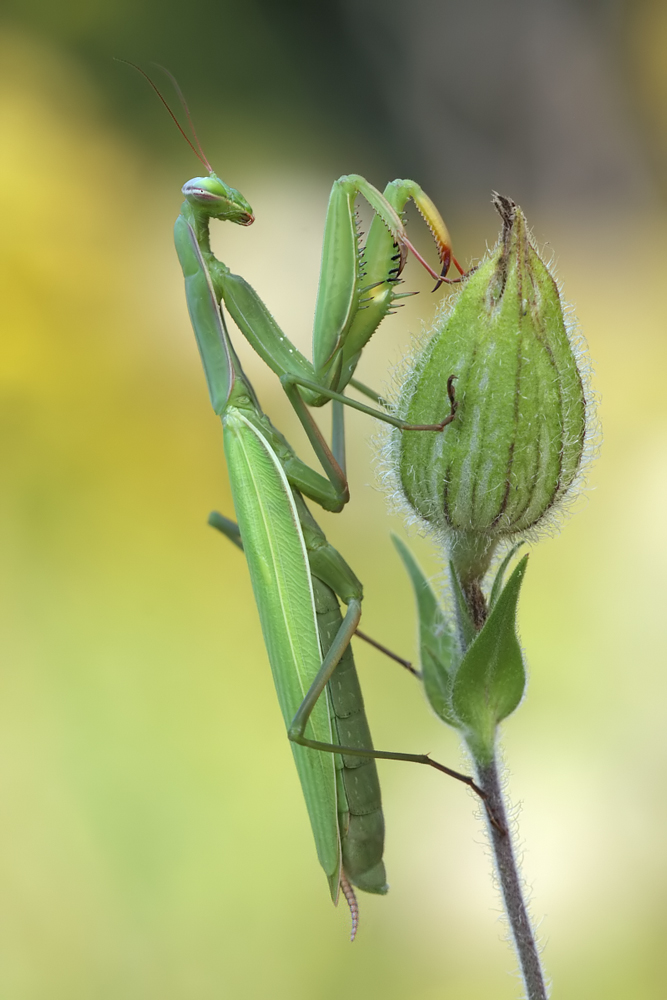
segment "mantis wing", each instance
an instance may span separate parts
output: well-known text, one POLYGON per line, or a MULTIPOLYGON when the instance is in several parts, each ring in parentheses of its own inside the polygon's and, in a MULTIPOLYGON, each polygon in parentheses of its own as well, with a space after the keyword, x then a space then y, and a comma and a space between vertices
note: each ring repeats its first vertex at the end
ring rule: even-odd
MULTIPOLYGON (((309 564, 292 492, 278 459, 264 436, 236 407, 230 406, 224 415, 224 442, 234 502, 275 685, 286 726, 290 725, 322 663, 309 564)), ((332 898, 337 901, 340 874, 340 838, 338 830, 335 765, 334 756, 291 744, 312 827, 319 859, 329 881, 332 898)), ((333 742, 328 698, 319 698, 306 728, 309 738, 328 743, 333 742)))

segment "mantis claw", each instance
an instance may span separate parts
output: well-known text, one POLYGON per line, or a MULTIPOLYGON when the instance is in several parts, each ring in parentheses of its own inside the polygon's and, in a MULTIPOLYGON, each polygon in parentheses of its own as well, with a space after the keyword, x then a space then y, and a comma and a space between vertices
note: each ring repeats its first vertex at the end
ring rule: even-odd
POLYGON ((399 428, 403 431, 429 431, 442 432, 455 418, 458 407, 458 399, 456 401, 453 383, 458 376, 453 374, 448 377, 447 384, 447 392, 450 404, 450 412, 444 420, 437 424, 404 424, 399 428))

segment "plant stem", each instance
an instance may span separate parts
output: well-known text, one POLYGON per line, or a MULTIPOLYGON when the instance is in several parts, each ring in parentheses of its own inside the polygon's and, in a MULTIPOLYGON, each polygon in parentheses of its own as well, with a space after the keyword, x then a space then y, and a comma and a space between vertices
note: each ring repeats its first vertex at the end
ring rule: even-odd
POLYGON ((494 816, 498 818, 504 831, 498 830, 492 822, 487 823, 495 860, 497 874, 526 990, 526 1000, 547 1000, 548 995, 535 938, 524 899, 521 882, 514 855, 498 774, 495 757, 489 764, 477 765, 478 781, 487 798, 487 802, 494 816))

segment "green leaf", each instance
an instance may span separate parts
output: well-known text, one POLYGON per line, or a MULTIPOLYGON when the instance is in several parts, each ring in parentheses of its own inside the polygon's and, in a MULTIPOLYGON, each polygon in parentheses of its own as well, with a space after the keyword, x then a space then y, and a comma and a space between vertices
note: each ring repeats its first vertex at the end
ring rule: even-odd
POLYGON ((467 742, 478 763, 488 763, 493 754, 496 726, 516 709, 522 698, 526 682, 525 667, 516 629, 517 602, 528 559, 527 554, 518 564, 496 602, 484 625, 468 649, 460 665, 452 686, 452 706, 459 722, 466 731, 467 742))
POLYGON ((424 686, 427 697, 436 714, 446 723, 458 727, 458 722, 452 711, 451 702, 452 677, 461 659, 461 654, 456 640, 449 628, 445 614, 425 575, 407 545, 397 536, 392 534, 392 540, 410 577, 414 590, 419 620, 420 661, 424 686))
POLYGON ((502 590, 504 580, 504 576, 511 561, 519 550, 526 542, 520 541, 512 547, 501 563, 494 579, 489 599, 489 610, 492 610, 502 590))

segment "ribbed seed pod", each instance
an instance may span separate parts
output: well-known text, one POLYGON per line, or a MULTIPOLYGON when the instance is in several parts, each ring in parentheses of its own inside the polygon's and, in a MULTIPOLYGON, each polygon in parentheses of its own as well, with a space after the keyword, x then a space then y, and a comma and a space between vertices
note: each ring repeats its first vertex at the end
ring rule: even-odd
POLYGON ((510 200, 497 195, 493 198, 504 225, 495 249, 468 278, 454 306, 415 363, 403 389, 397 412, 411 424, 436 424, 448 414, 447 379, 455 375, 456 416, 443 432, 407 431, 394 437, 394 456, 404 496, 418 515, 433 527, 448 534, 461 558, 463 576, 481 576, 499 540, 530 531, 559 502, 572 484, 580 466, 586 430, 586 402, 580 372, 566 328, 557 285, 532 244, 522 211, 510 200))

